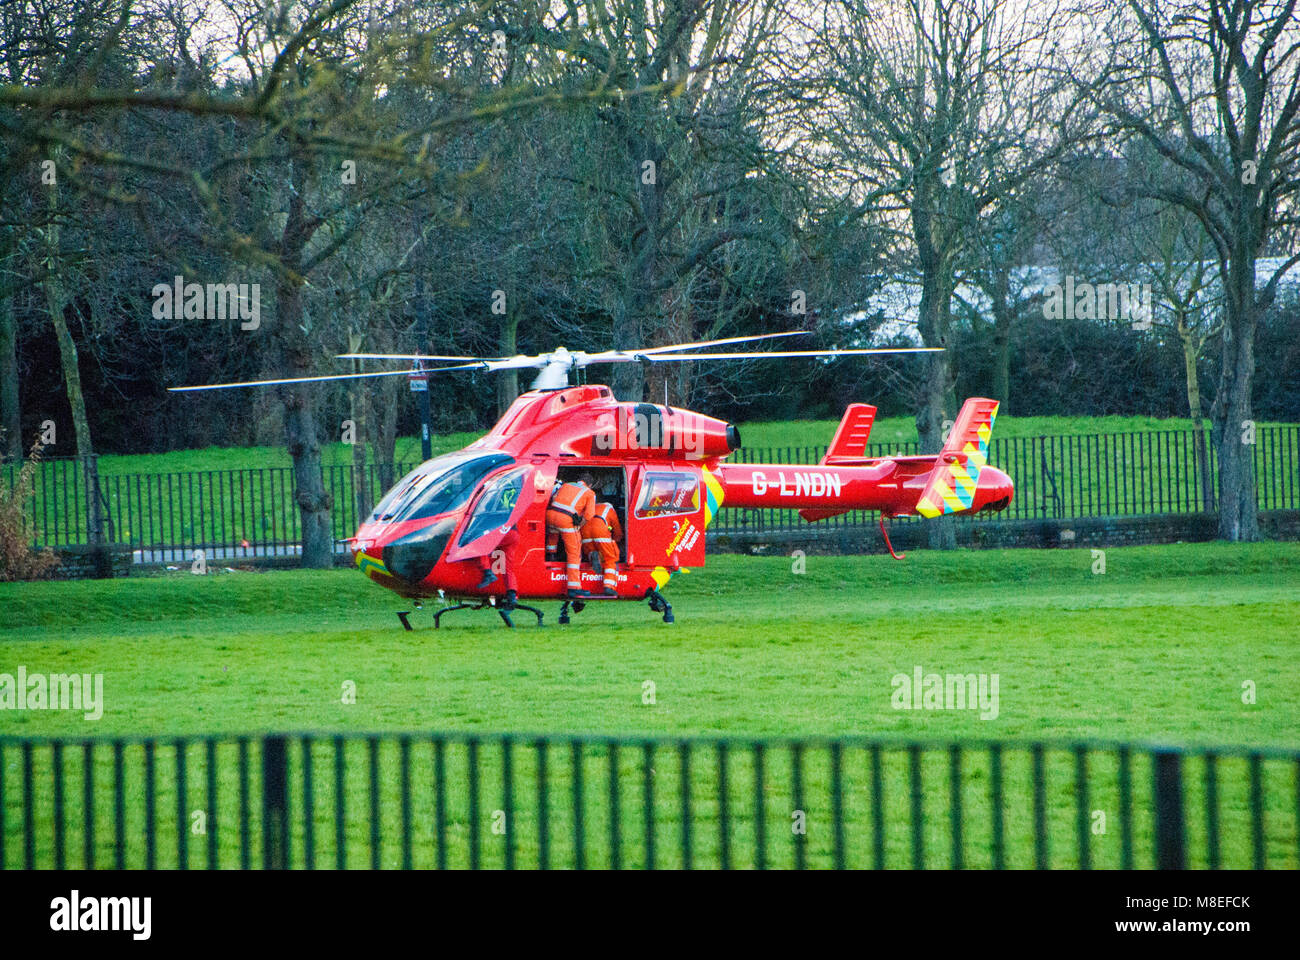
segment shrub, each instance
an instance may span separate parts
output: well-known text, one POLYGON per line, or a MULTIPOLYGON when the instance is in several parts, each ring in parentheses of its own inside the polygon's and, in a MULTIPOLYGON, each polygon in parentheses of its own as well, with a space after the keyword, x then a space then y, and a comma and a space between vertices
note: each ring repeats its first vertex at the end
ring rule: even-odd
POLYGON ((0 581, 34 580, 46 577, 59 562, 49 547, 38 550, 31 548, 32 532, 24 507, 27 501, 33 496, 35 472, 39 464, 43 446, 38 440, 32 447, 28 456, 18 471, 12 486, 0 471, 0 581))

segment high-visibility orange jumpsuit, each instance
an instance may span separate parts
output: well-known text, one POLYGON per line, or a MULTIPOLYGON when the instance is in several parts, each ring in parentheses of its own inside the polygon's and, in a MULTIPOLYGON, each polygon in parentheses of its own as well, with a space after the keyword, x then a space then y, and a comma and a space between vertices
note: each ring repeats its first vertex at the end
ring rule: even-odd
POLYGON ((580 568, 581 554, 581 541, 579 530, 594 514, 596 502, 594 492, 582 482, 563 483, 553 495, 546 513, 547 536, 546 555, 548 560, 556 559, 558 542, 562 541, 564 546, 568 590, 581 590, 580 568))
POLYGON ((607 593, 615 592, 617 585, 617 574, 616 565, 620 557, 618 544, 622 537, 622 528, 615 509, 610 503, 601 502, 596 504, 593 516, 580 529, 583 556, 589 558, 595 571, 603 574, 603 585, 607 593))

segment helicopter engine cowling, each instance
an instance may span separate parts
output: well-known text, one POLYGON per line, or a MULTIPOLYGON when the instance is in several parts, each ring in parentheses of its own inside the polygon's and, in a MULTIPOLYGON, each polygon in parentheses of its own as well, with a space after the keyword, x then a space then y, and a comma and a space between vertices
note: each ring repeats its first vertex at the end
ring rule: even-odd
POLYGON ((740 447, 739 430, 734 424, 691 411, 647 403, 621 403, 595 417, 595 430, 590 439, 590 449, 582 452, 588 455, 627 459, 674 458, 702 459, 726 456, 740 447))

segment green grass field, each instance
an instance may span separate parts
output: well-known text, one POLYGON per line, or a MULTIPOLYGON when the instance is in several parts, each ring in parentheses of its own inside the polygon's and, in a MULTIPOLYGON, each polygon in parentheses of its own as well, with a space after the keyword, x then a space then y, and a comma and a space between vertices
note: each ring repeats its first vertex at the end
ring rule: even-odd
MULTIPOLYGON (((177 573, 112 582, 0 584, 0 671, 103 673, 106 707, 97 723, 55 710, 0 713, 0 734, 24 736, 231 734, 273 730, 342 732, 422 730, 647 736, 818 736, 1154 741, 1176 745, 1298 746, 1300 738, 1300 546, 1206 544, 1107 550, 1103 575, 1088 550, 918 553, 901 563, 878 557, 808 557, 803 575, 784 559, 722 556, 668 584, 678 623, 665 626, 641 604, 594 605, 567 626, 527 627, 508 632, 489 614, 453 613, 435 633, 426 610, 407 634, 392 615, 398 601, 354 572, 177 573), (920 665, 926 672, 998 674, 999 716, 983 721, 974 710, 894 710, 891 679, 920 665), (355 683, 356 703, 341 702, 346 682, 355 683), (654 704, 642 702, 647 680, 654 684, 654 704), (1255 686, 1255 703, 1242 702, 1246 684, 1255 686)), ((1283 758, 1263 763, 1269 864, 1296 866, 1296 762, 1283 758)), ((1250 865, 1246 761, 1225 757, 1218 762, 1224 864, 1250 865)), ((1074 769, 1070 753, 1052 752, 1046 765, 1052 865, 1073 865, 1074 769)), ((988 865, 989 758, 978 750, 967 755, 961 778, 968 864, 988 865)), ((697 859, 706 863, 718 850, 717 757, 701 748, 691 772, 697 859)), ((1005 772, 1009 864, 1031 864, 1028 757, 1009 752, 1005 772)), ((887 863, 909 864, 907 754, 884 754, 887 863)), ((1117 767, 1112 753, 1090 757, 1089 808, 1109 812, 1112 827, 1091 841, 1095 865, 1118 864, 1117 767)), ((941 864, 948 854, 948 756, 937 750, 924 756, 926 846, 941 864)), ((809 863, 828 863, 828 758, 811 751, 804 777, 809 863)), ((866 754, 851 750, 843 760, 851 863, 864 864, 870 812, 866 754)), ((593 747, 581 757, 588 792, 587 855, 593 863, 608 855, 607 756, 593 747)), ((774 862, 790 862, 790 758, 771 752, 765 801, 774 862)), ((742 865, 753 850, 752 757, 739 751, 730 758, 732 857, 742 865)), ((678 768, 672 753, 653 754, 661 865, 677 864, 678 768)), ((464 745, 446 750, 450 863, 466 863, 469 821, 464 745)), ((521 744, 515 748, 517 862, 536 857, 535 753, 521 744)), ((642 755, 625 748, 618 758, 625 863, 636 861, 641 828, 642 755)), ((429 743, 415 742, 412 753, 416 863, 433 858, 429 743)), ((480 815, 485 866, 502 863, 502 839, 488 828, 503 788, 498 746, 484 744, 480 815)), ((550 755, 553 861, 565 863, 572 850, 565 818, 573 773, 567 749, 550 755)), ((314 817, 318 863, 333 863, 331 742, 312 749, 319 785, 314 817)), ((379 749, 386 865, 398 865, 398 747, 385 741, 379 749)), ((159 747, 160 864, 175 862, 175 761, 170 747, 159 747)), ((219 746, 222 864, 236 863, 234 745, 219 746)), ((1133 774, 1137 863, 1150 863, 1150 763, 1135 756, 1133 774)), ((141 747, 127 750, 129 863, 142 864, 141 747)), ((96 756, 97 857, 111 859, 111 757, 96 756)), ((4 751, 7 862, 17 863, 19 757, 12 746, 4 751)), ((1188 761, 1187 790, 1193 864, 1205 861, 1202 765, 1188 761)), ((344 791, 349 811, 364 811, 367 800, 365 743, 350 743, 344 791)), ((66 757, 70 848, 79 851, 80 751, 66 757)), ((188 749, 190 808, 205 804, 203 744, 188 749)), ((349 821, 350 864, 366 861, 367 826, 349 821)), ((36 782, 50 784, 49 751, 36 752, 36 782)), ((190 862, 203 862, 204 836, 192 836, 190 862)), ((49 835, 48 787, 36 821, 49 835)), ((303 757, 292 752, 295 785, 303 757)))

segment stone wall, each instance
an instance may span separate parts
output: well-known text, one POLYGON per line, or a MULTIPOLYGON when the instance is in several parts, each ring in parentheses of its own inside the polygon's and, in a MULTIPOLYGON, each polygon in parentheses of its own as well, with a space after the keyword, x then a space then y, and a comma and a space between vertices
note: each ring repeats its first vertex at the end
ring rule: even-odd
POLYGON ((132 552, 129 545, 111 544, 97 551, 89 545, 70 545, 53 548, 59 563, 52 573, 54 579, 88 579, 130 576, 132 564, 132 552))

